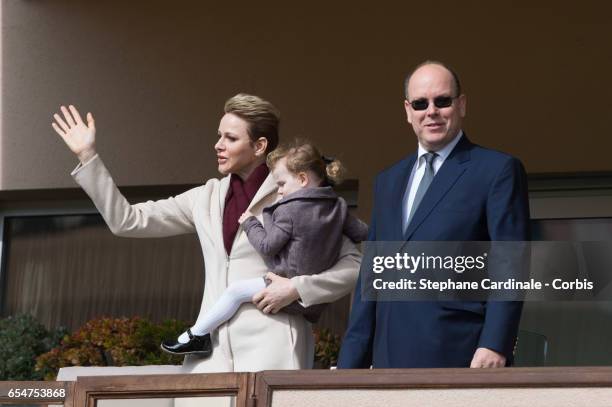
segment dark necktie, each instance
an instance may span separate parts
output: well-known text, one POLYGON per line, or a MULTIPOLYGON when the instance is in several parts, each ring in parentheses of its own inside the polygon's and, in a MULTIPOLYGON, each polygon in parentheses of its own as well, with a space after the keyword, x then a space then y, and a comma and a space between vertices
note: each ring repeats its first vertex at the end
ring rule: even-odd
POLYGON ((423 155, 426 162, 425 167, 425 171, 423 176, 419 184, 411 209, 406 224, 406 229, 411 221, 413 216, 417 209, 422 199, 430 185, 433 179, 435 174, 434 170, 433 165, 434 160, 438 153, 431 153, 431 152, 423 155))

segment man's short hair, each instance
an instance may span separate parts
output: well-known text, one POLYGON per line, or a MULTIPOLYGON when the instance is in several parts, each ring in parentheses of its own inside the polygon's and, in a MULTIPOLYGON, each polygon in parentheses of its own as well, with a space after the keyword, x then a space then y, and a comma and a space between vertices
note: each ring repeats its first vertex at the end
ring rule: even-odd
POLYGON ((261 137, 267 138, 267 144, 266 153, 270 152, 278 146, 279 138, 279 131, 280 113, 271 103, 257 96, 241 93, 227 100, 224 107, 224 112, 233 114, 244 120, 248 123, 247 131, 251 141, 255 142, 261 137))
POLYGON ((408 101, 408 85, 411 78, 414 73, 419 69, 424 66, 429 65, 438 65, 444 68, 451 73, 452 79, 453 77, 455 95, 452 96, 458 97, 462 91, 460 82, 459 78, 457 74, 451 67, 444 63, 439 61, 433 60, 426 60, 415 67, 406 77, 404 81, 404 85, 405 97, 408 101))

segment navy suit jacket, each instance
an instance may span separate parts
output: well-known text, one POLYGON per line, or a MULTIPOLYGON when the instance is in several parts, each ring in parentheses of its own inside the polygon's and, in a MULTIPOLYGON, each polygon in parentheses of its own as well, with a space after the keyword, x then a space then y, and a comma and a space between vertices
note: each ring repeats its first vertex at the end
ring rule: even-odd
MULTIPOLYGON (((525 241, 530 239, 528 198, 526 174, 520 161, 509 155, 472 144, 464 135, 439 169, 417 209, 405 234, 402 230, 402 207, 403 197, 416 157, 415 153, 377 175, 374 190, 374 204, 368 240, 373 241, 505 241, 525 241)), ((367 368, 372 365, 377 368, 444 367, 468 367, 477 347, 485 347, 501 353, 511 362, 522 306, 522 302, 472 302, 460 301, 420 302, 412 301, 400 302, 366 301, 361 299, 361 275, 356 287, 349 324, 342 346, 338 363, 338 368, 367 368)))

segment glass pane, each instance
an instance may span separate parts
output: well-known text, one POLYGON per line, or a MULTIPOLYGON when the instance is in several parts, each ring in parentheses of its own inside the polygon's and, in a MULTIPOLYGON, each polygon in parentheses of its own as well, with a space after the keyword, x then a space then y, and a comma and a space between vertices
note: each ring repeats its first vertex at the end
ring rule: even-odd
MULTIPOLYGON (((517 364, 523 366, 569 366, 612 365, 612 325, 610 321, 612 317, 612 303, 608 302, 558 302, 525 303, 521 322, 517 348, 517 364)), ((536 220, 532 222, 533 240, 583 241, 609 243, 612 239, 612 218, 591 218, 589 219, 554 219, 536 220)), ((612 252, 606 252, 594 244, 592 253, 585 249, 584 256, 578 256, 567 253, 568 258, 563 261, 579 264, 596 274, 601 273, 609 274, 610 270, 602 265, 612 264, 612 252)))
POLYGON ((196 317, 200 307, 203 289, 203 260, 196 234, 158 239, 129 239, 116 237, 110 232, 99 215, 72 215, 68 216, 43 216, 7 218, 5 224, 5 253, 4 286, 2 304, 3 316, 29 312, 47 327, 65 326, 72 331, 90 319, 100 316, 141 316, 157 321, 172 318, 191 321, 196 317))

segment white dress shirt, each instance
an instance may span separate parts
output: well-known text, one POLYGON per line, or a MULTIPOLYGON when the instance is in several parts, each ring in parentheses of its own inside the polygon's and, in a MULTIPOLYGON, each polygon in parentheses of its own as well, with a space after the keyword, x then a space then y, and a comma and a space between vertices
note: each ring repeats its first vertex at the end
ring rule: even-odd
POLYGON ((425 171, 426 162, 424 157, 425 153, 434 152, 438 155, 434 157, 433 164, 434 174, 436 174, 446 159, 459 141, 463 134, 462 129, 453 140, 441 149, 436 151, 427 151, 419 142, 418 147, 417 159, 411 173, 403 198, 402 222, 404 231, 408 228, 407 220, 409 215, 414 201, 417 190, 425 171))

